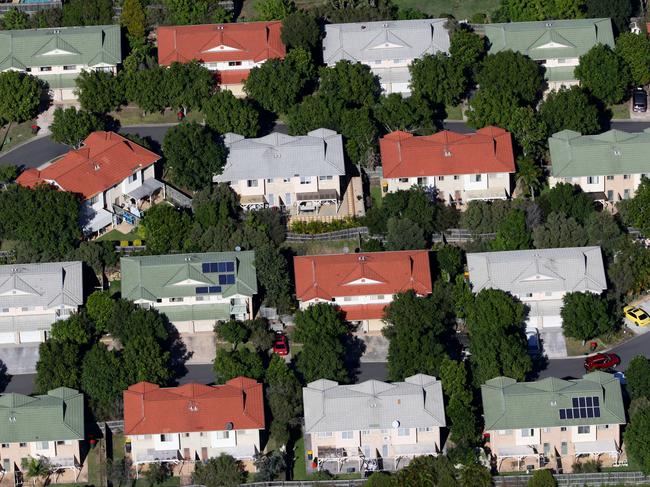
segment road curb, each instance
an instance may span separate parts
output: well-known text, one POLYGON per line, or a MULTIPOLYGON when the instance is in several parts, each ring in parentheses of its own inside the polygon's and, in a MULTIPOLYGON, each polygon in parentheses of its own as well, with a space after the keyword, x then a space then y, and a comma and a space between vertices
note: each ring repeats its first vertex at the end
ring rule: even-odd
POLYGON ((40 133, 35 136, 13 147, 5 152, 0 152, 0 159, 14 151, 26 145, 42 138, 48 137, 52 134, 49 133, 45 134, 40 134, 40 133))

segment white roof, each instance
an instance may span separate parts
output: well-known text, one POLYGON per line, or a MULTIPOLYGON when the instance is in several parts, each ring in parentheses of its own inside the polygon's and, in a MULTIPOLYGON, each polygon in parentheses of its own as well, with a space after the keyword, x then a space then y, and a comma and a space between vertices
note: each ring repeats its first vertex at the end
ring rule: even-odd
POLYGON ((318 432, 379 429, 404 428, 445 426, 445 416, 441 382, 434 377, 422 374, 418 374, 407 378, 402 382, 390 383, 374 380, 352 385, 340 385, 334 381, 323 379, 309 383, 303 390, 305 429, 309 433, 318 432))
POLYGON ((496 452, 496 456, 500 458, 517 458, 529 456, 537 455, 534 450, 532 446, 528 445, 505 445, 502 447, 498 447, 496 452))
POLYGON ((593 454, 608 453, 612 453, 616 454, 619 450, 614 439, 606 439, 602 440, 583 442, 576 442, 574 443, 576 455, 593 454))
POLYGON ((470 280, 475 293, 487 288, 498 289, 520 295, 528 293, 551 292, 561 291, 566 292, 584 292, 588 291, 600 294, 607 286, 601 251, 600 247, 580 247, 574 248, 543 249, 476 253, 467 253, 467 260, 470 280))
POLYGON ((213 177, 214 182, 229 182, 241 180, 271 178, 306 176, 328 176, 345 175, 345 165, 341 135, 331 130, 322 128, 310 132, 304 136, 291 136, 275 132, 263 137, 247 139, 240 135, 231 133, 225 134, 224 141, 229 151, 227 161, 222 174, 213 177))
POLYGON ((421 57, 425 54, 432 54, 449 51, 450 41, 449 33, 445 27, 446 19, 423 19, 415 20, 384 21, 355 23, 331 24, 325 26, 325 37, 323 41, 323 56, 325 64, 332 65, 341 60, 347 60, 367 63, 371 61, 396 59, 409 61, 421 57))

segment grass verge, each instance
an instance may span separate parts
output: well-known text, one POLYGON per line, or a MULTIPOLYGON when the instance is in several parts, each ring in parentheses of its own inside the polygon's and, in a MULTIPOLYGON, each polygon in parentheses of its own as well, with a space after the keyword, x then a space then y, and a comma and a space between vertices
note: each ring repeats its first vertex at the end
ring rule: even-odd
POLYGON ((307 476, 305 460, 304 441, 303 436, 300 439, 296 441, 294 448, 293 476, 293 481, 300 480, 306 480, 307 476))
POLYGON ((630 110, 629 103, 624 103, 622 104, 614 105, 607 107, 612 111, 612 120, 630 119, 630 110))
POLYGON ((459 120, 459 121, 463 120, 462 109, 462 105, 457 105, 455 106, 447 106, 446 105, 445 110, 447 114, 447 120, 459 120))
POLYGON ((628 331, 623 328, 617 332, 611 335, 597 338, 592 340, 587 340, 584 345, 581 341, 566 337, 565 338, 568 356, 579 356, 599 352, 603 350, 623 343, 631 339, 636 335, 632 332, 628 331), (599 345, 594 352, 592 352, 590 345, 594 341, 599 345))
POLYGON ((32 133, 31 128, 33 121, 27 121, 19 124, 14 123, 8 124, 0 128, 0 149, 0 153, 6 152, 20 144, 34 137, 36 135, 32 133))
MULTIPOLYGON (((112 117, 119 121, 122 127, 132 125, 174 123, 178 123, 177 110, 166 109, 162 112, 158 112, 143 114, 143 112, 138 106, 127 106, 118 111, 109 113, 112 117)), ((185 120, 201 122, 203 120, 203 116, 201 112, 188 112, 185 120)))

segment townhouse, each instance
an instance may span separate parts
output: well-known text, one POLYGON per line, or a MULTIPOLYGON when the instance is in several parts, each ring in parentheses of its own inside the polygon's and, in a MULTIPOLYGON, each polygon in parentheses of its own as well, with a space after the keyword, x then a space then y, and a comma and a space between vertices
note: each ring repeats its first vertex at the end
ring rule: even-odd
MULTIPOLYGON (((241 205, 246 209, 277 207, 293 216, 304 215, 319 217, 343 217, 355 215, 355 211, 346 194, 349 183, 346 173, 342 136, 329 129, 317 129, 303 136, 291 136, 275 132, 260 138, 245 138, 239 134, 226 133, 224 140, 229 152, 223 172, 213 178, 214 182, 226 182, 239 195, 241 205)), ((363 203, 359 211, 363 213, 363 203)))
POLYGON ((449 33, 446 27, 447 19, 421 19, 416 20, 405 20, 334 24, 325 24, 325 36, 323 40, 323 58, 326 65, 331 66, 342 60, 367 64, 379 79, 381 86, 385 93, 399 93, 405 96, 410 95, 411 89, 410 85, 411 79, 409 67, 413 61, 427 54, 448 53, 450 45, 449 33))
POLYGON ((215 72, 219 86, 223 89, 227 89, 237 96, 244 96, 243 84, 251 69, 261 65, 268 59, 275 58, 284 59, 287 50, 281 40, 281 21, 255 22, 177 26, 161 26, 157 28, 158 61, 161 66, 168 66, 175 62, 185 63, 196 60, 208 69, 215 72))
POLYGON ((243 462, 248 470, 254 470, 253 461, 255 455, 260 452, 260 431, 265 429, 263 389, 262 384, 244 377, 236 377, 222 385, 214 386, 192 383, 176 387, 165 388, 146 382, 140 382, 129 387, 124 393, 124 432, 132 461, 136 467, 151 463, 169 463, 177 473, 186 464, 191 471, 194 463, 227 454, 243 462))
POLYGON ((415 185, 434 188, 438 198, 450 205, 464 207, 469 201, 503 199, 510 197, 512 186, 511 174, 515 173, 515 162, 511 134, 500 128, 489 126, 468 135, 445 130, 429 136, 415 136, 407 132, 397 131, 386 135, 380 141, 383 172, 382 181, 382 195, 400 190, 407 190, 415 185))
POLYGON ((160 160, 160 156, 113 132, 99 131, 90 134, 83 142, 80 148, 72 150, 64 156, 43 169, 28 168, 17 179, 17 183, 23 186, 32 187, 41 184, 51 184, 61 190, 81 195, 83 202, 81 209, 81 224, 85 234, 94 234, 121 223, 136 224, 144 211, 148 208, 164 193, 165 184, 155 178, 155 163, 160 160))
POLYGON ((441 450, 441 430, 446 424, 441 382, 434 377, 418 373, 400 382, 390 383, 374 380, 352 385, 341 385, 331 380, 321 379, 310 383, 303 389, 305 458, 308 472, 324 469, 334 473, 371 470, 396 470, 405 466, 415 457, 425 455, 437 455, 441 450))
POLYGON ((360 326, 358 330, 367 333, 380 333, 384 325, 383 317, 385 308, 393 301, 395 294, 411 289, 420 296, 426 296, 432 292, 431 264, 428 251, 423 250, 300 256, 294 257, 294 269, 296 288, 296 295, 301 310, 317 303, 329 303, 340 308, 347 320, 360 326))
POLYGON ((253 297, 257 292, 257 280, 253 251, 237 251, 233 252, 219 252, 126 257, 121 258, 121 281, 122 297, 130 300, 144 308, 154 308, 165 315, 180 333, 213 332, 216 322, 233 318, 241 320, 250 319, 254 316, 253 307, 253 297))
POLYGON ((554 134, 548 139, 551 159, 551 176, 548 183, 552 187, 561 182, 579 185, 584 192, 592 194, 595 200, 602 202, 607 208, 614 209, 615 202, 633 197, 643 177, 650 174, 650 166, 647 161, 650 150, 650 129, 637 133, 629 133, 617 130, 611 130, 598 135, 585 135, 569 130, 564 130, 554 134))
POLYGON ((526 55, 544 67, 549 91, 580 84, 574 73, 575 67, 579 65, 579 58, 597 44, 607 45, 613 49, 615 45, 611 21, 609 18, 590 19, 554 20, 487 24, 483 26, 485 35, 489 41, 489 54, 510 50, 526 55))
POLYGON ((50 97, 55 101, 76 101, 75 80, 82 71, 95 70, 116 73, 117 66, 122 62, 120 25, 103 25, 96 26, 62 27, 38 29, 14 30, 7 30, 0 32, 0 71, 21 71, 37 77, 47 84, 50 97))
POLYGON ((45 395, 30 396, 14 393, 0 394, 0 437, 0 480, 5 479, 14 484, 21 483, 26 469, 22 462, 30 459, 43 460, 56 469, 56 473, 50 476, 49 482, 74 483, 87 481, 87 472, 82 473, 82 444, 85 438, 84 407, 84 398, 81 393, 73 389, 63 387, 48 391, 45 395))
POLYGON ((610 466, 618 460, 621 449, 620 427, 626 423, 620 383, 613 375, 598 371, 584 375, 581 379, 567 380, 551 377, 534 382, 519 382, 507 377, 498 377, 486 382, 481 388, 486 433, 488 444, 499 472, 506 472, 527 469, 548 468, 558 472, 569 473, 574 463, 589 459, 600 461, 605 466, 610 466))

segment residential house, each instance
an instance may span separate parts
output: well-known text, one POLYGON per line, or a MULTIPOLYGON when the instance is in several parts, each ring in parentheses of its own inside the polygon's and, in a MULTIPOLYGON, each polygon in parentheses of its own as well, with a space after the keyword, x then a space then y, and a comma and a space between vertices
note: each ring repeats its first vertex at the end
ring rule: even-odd
POLYGON ((582 379, 568 380, 550 377, 534 382, 519 382, 507 377, 497 377, 486 382, 481 389, 486 434, 489 438, 488 446, 496 462, 498 472, 506 472, 527 469, 548 468, 561 473, 569 473, 574 463, 589 459, 601 461, 604 466, 610 466, 618 460, 621 449, 620 427, 626 423, 625 412, 619 379, 610 374, 598 371, 584 375, 582 379))
POLYGON ((254 22, 176 26, 161 26, 157 28, 158 60, 160 65, 167 66, 174 62, 184 63, 196 60, 208 69, 215 72, 220 87, 231 91, 237 96, 244 96, 243 83, 252 68, 260 66, 267 60, 273 58, 284 59, 287 50, 281 40, 281 21, 271 21, 269 22, 254 22))
POLYGON ((595 247, 586 247, 471 253, 467 253, 467 264, 473 292, 477 293, 486 288, 498 289, 511 293, 529 307, 528 325, 532 327, 547 328, 558 328, 562 326, 561 312, 564 294, 571 292, 588 292, 600 294, 607 288, 601 249, 595 247))
POLYGON ((304 309, 315 303, 329 303, 335 305, 341 309, 347 320, 360 325, 359 331, 375 333, 379 333, 384 325, 383 318, 385 308, 393 301, 395 294, 413 289, 419 296, 426 296, 432 292, 431 266, 428 251, 424 250, 403 251, 299 256, 294 257, 294 269, 296 289, 296 297, 299 301, 300 309, 304 309))
POLYGON ((582 135, 577 132, 566 130, 553 134, 549 139, 549 146, 552 166, 549 181, 551 188, 560 182, 579 185, 585 193, 591 193, 595 199, 612 208, 616 202, 633 197, 644 175, 650 174, 650 165, 647 160, 650 153, 650 128, 643 132, 629 133, 617 130, 611 130, 598 135, 582 135))
POLYGON ((614 38, 610 18, 591 19, 554 20, 487 24, 483 26, 485 34, 489 41, 489 54, 510 50, 526 55, 543 66, 549 90, 554 90, 579 84, 574 72, 575 67, 579 65, 579 58, 597 44, 602 44, 614 48, 614 38))
POLYGON ((45 459, 56 469, 56 473, 49 477, 51 482, 74 483, 83 483, 87 481, 87 472, 81 472, 83 462, 81 445, 85 438, 84 407, 84 399, 82 394, 76 390, 64 387, 48 391, 45 395, 30 396, 14 393, 0 394, 0 467, 0 479, 13 486, 15 482, 22 482, 25 469, 22 464, 25 459, 45 459))
POLYGON ((341 385, 331 380, 321 379, 310 383, 303 389, 305 450, 308 471, 326 469, 333 473, 372 470, 396 470, 408 464, 412 458, 425 455, 437 455, 441 450, 441 429, 446 426, 441 382, 434 377, 422 374, 407 377, 403 382, 390 383, 374 380, 369 380, 355 385, 341 385))
MULTIPOLYGON (((274 132, 263 137, 247 139, 240 135, 229 133, 225 135, 225 144, 229 151, 226 164, 222 173, 214 176, 214 182, 227 182, 240 197, 240 202, 246 210, 267 207, 278 207, 293 215, 303 214, 328 217, 355 215, 349 203, 344 197, 348 183, 341 135, 329 129, 317 129, 304 136, 292 136, 274 132)), ((360 202, 361 212, 364 206, 360 202)))
POLYGON ((224 385, 210 386, 194 383, 165 388, 146 382, 140 382, 129 387, 124 393, 124 433, 131 452, 131 459, 136 466, 159 462, 181 467, 184 472, 190 472, 194 462, 203 461, 226 453, 242 461, 248 470, 254 470, 253 461, 255 455, 260 452, 260 431, 265 429, 263 386, 251 378, 238 377, 227 381, 224 385), (184 464, 190 465, 189 469, 183 468, 184 464))
POLYGON ((511 134, 500 128, 489 126, 470 134, 462 134, 445 130, 429 136, 418 136, 405 132, 397 131, 386 135, 380 141, 383 172, 382 187, 382 194, 408 189, 415 185, 435 188, 438 198, 447 203, 463 207, 471 200, 484 200, 505 199, 511 196, 512 185, 511 176, 515 171, 515 162, 511 134))
POLYGON ((375 22, 332 24, 325 25, 325 36, 323 40, 323 60, 329 66, 334 66, 338 61, 345 60, 367 64, 378 78, 385 93, 399 93, 403 95, 409 95, 411 91, 410 83, 411 79, 409 68, 411 63, 427 54, 448 53, 450 45, 449 33, 446 27, 447 19, 419 19, 417 20, 387 20, 375 22))
POLYGON ((116 73, 117 65, 122 62, 120 25, 101 25, 18 30, 5 30, 0 32, 0 71, 21 71, 37 77, 46 83, 53 101, 67 101, 76 100, 75 89, 75 80, 82 71, 96 70, 116 73))
POLYGON ((16 264, 0 266, 0 361, 4 363, 11 374, 34 373, 38 355, 38 344, 48 339, 52 325, 59 320, 66 319, 84 303, 82 262, 55 262, 50 263, 16 264))
POLYGON ((122 296, 145 308, 154 308, 165 314, 172 324, 182 333, 213 332, 216 321, 234 318, 241 320, 250 319, 254 316, 253 309, 253 297, 257 292, 257 282, 253 251, 237 251, 233 252, 219 252, 125 257, 121 258, 121 279, 122 296))
POLYGON ((54 185, 61 190, 79 194, 84 199, 81 211, 82 225, 86 234, 90 234, 100 232, 110 226, 124 222, 136 224, 143 211, 152 204, 154 196, 164 192, 164 183, 155 179, 155 164, 161 157, 114 132, 97 131, 90 134, 84 141, 80 148, 72 150, 63 157, 41 170, 29 168, 17 178, 17 183, 30 188, 42 183, 54 185))

